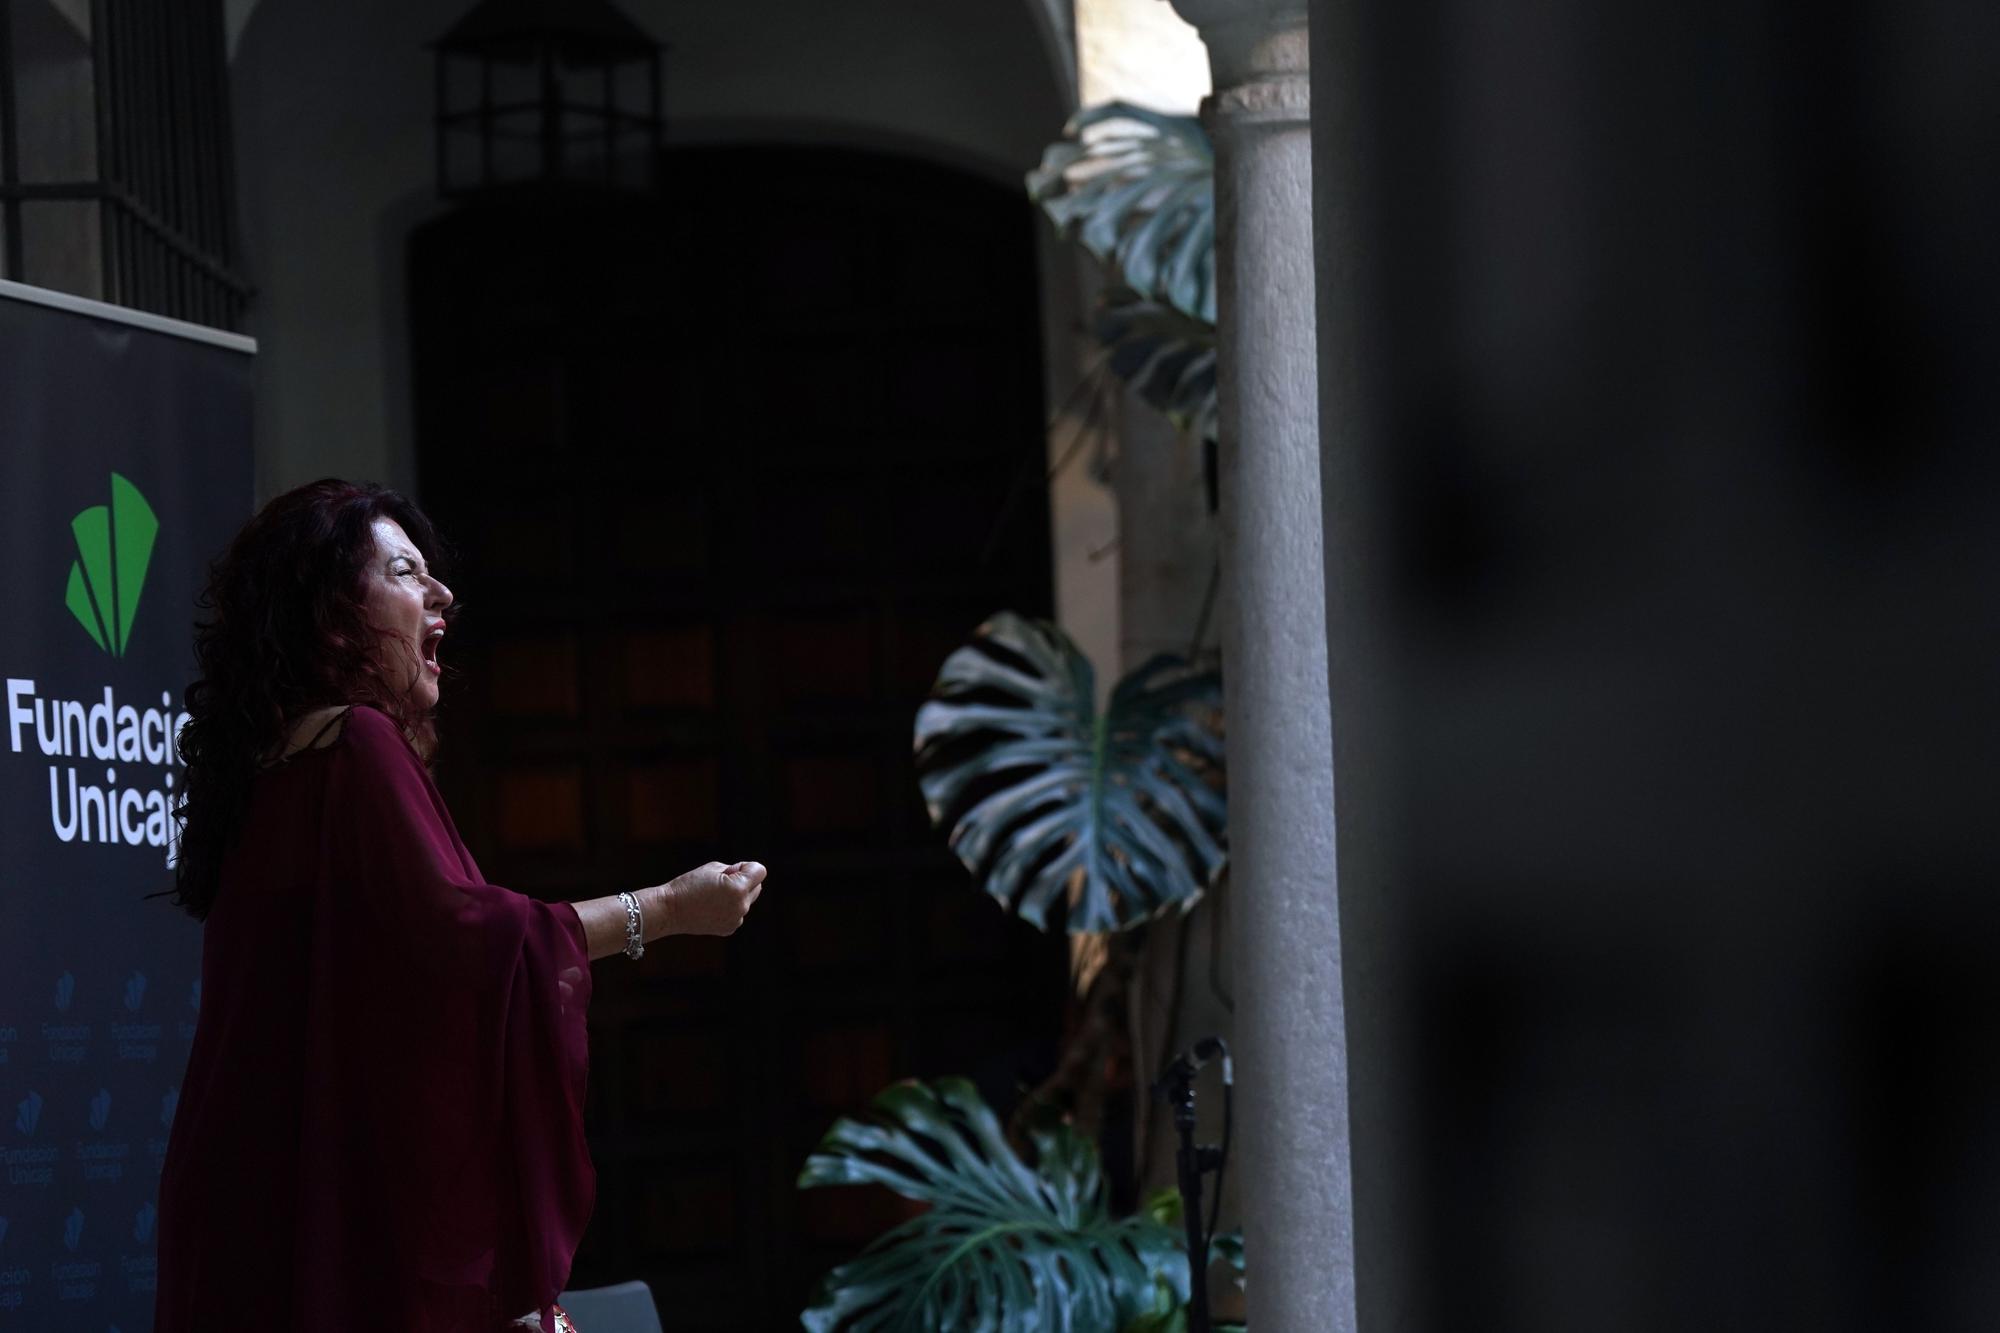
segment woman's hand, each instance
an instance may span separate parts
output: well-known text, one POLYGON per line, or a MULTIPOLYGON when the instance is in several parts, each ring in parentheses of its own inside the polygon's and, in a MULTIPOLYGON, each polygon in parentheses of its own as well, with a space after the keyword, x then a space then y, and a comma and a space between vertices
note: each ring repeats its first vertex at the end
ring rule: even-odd
POLYGON ((664 910, 666 934, 729 936, 737 930, 760 894, 768 870, 760 863, 749 861, 727 865, 717 862, 707 863, 658 888, 657 898, 664 910))
MULTIPOLYGON (((730 866, 713 861, 667 883, 636 890, 643 940, 646 944, 669 935, 684 934, 728 936, 736 931, 761 892, 767 871, 759 862, 740 862, 730 866)), ((627 914, 620 897, 613 895, 572 903, 583 931, 586 953, 592 961, 622 953, 626 947, 627 914)))

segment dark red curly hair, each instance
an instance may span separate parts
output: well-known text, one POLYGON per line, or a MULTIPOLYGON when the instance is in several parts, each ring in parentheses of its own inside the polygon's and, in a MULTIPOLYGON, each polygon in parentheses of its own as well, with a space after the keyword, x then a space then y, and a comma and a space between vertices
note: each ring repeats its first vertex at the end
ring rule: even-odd
POLYGON ((243 528, 211 568, 193 637, 199 677, 184 692, 185 721, 177 746, 186 769, 174 901, 197 919, 205 919, 218 892, 221 864, 244 818, 258 767, 282 750, 289 729, 304 713, 331 704, 369 704, 398 721, 422 753, 429 754, 436 743, 432 719, 412 701, 407 683, 389 679, 375 646, 381 636, 365 620, 362 576, 376 549, 371 525, 380 517, 396 521, 436 571, 445 555, 434 527, 413 501, 379 485, 323 479, 276 497, 243 528))

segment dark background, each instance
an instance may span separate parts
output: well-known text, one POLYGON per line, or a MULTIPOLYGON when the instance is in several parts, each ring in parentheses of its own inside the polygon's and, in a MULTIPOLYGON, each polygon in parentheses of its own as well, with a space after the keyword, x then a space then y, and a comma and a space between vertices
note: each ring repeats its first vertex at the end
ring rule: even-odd
POLYGON ((908 1204, 879 1188, 797 1191, 797 1173, 824 1130, 900 1077, 969 1076, 1002 1114, 1052 1067, 1065 996, 1065 937, 1040 934, 980 894, 926 817, 910 759, 913 717, 947 655, 997 609, 1047 617, 1053 610, 1033 218, 1021 192, 912 160, 825 148, 672 149, 663 160, 667 202, 573 194, 492 198, 454 211, 414 235, 410 261, 422 503, 463 550, 453 588, 465 610, 449 641, 439 776, 466 839, 492 881, 550 898, 584 898, 664 880, 711 859, 765 861, 771 887, 732 939, 674 939, 596 966, 588 1127, 601 1191, 571 1286, 645 1279, 673 1330, 794 1329, 816 1279, 907 1214, 908 1204))
POLYGON ((1972 3, 1363 3, 1313 9, 1319 212, 1335 680, 1362 1327, 1378 1330, 1976 1330, 2000 1319, 2000 712, 1997 708, 2000 477, 2000 10, 1972 3))

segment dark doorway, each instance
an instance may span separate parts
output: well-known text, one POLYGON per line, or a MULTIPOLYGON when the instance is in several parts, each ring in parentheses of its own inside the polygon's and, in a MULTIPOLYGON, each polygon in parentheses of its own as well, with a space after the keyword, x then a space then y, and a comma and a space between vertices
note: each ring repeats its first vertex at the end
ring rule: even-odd
POLYGON ((894 1200, 853 1191, 795 1191, 797 1169, 828 1123, 898 1077, 968 1073, 1001 1105, 1050 1066, 1063 1006, 1064 945, 1009 918, 977 892, 927 824, 909 766, 912 715, 946 653, 996 608, 1051 612, 1036 273, 1029 206, 1019 192, 916 161, 816 148, 674 150, 660 199, 530 195, 467 204, 412 237, 410 263, 422 499, 462 550, 455 585, 466 612, 451 638, 440 777, 466 837, 491 880, 549 898, 580 898, 662 880, 711 858, 766 860, 773 888, 733 941, 680 940, 597 965, 589 1123, 600 1174, 599 1204, 572 1285, 646 1278, 675 1331, 794 1329, 813 1280, 897 1217, 894 1200))

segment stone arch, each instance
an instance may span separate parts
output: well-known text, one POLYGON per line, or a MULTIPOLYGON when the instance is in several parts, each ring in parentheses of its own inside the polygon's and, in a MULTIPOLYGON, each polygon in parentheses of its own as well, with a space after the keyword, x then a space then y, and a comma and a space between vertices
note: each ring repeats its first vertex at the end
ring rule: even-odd
MULTIPOLYGON (((228 13, 245 265, 258 290, 250 325, 262 342, 257 399, 258 475, 265 493, 332 471, 412 482, 399 249, 409 230, 433 210, 432 63, 425 45, 466 9, 468 0, 372 0, 332 7, 313 0, 232 0, 228 13)), ((884 0, 829 6, 817 0, 760 0, 726 6, 629 0, 623 7, 638 23, 674 45, 666 76, 669 136, 680 142, 831 142, 925 157, 997 180, 1019 180, 1074 105, 1074 76, 1059 0, 952 5, 884 0)), ((1051 381, 1066 376, 1059 335, 1074 301, 1066 270, 1053 261, 1042 264, 1051 381)))

